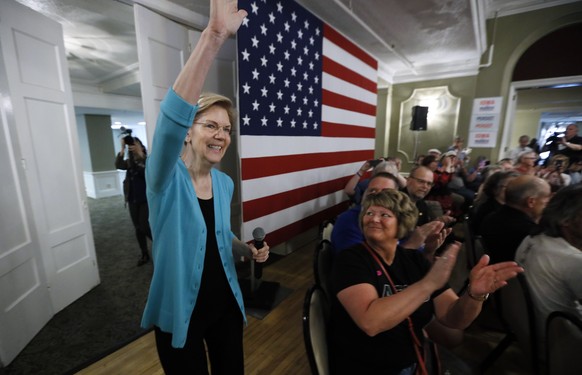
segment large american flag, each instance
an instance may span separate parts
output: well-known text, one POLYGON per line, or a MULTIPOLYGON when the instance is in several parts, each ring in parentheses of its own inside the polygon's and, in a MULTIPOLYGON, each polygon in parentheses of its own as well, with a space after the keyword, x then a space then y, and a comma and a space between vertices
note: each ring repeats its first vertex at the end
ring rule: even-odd
POLYGON ((347 198, 343 192, 346 182, 358 169, 364 161, 374 157, 376 103, 377 99, 377 61, 329 26, 292 0, 242 0, 237 3, 249 13, 238 33, 238 53, 241 159, 243 217, 242 240, 251 240, 253 228, 262 227, 267 233, 266 241, 273 247, 337 215, 347 208, 347 198))

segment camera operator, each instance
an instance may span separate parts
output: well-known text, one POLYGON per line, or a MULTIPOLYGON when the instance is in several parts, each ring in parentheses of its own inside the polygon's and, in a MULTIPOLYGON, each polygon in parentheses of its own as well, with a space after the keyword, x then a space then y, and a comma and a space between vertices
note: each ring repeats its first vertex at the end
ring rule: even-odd
POLYGON ((136 266, 141 266, 149 262, 150 258, 147 246, 147 238, 152 239, 151 231, 149 226, 148 217, 149 213, 146 195, 145 166, 147 156, 147 152, 139 138, 131 136, 131 129, 122 129, 121 148, 115 159, 115 166, 117 169, 126 170, 126 176, 123 182, 125 201, 129 208, 131 219, 135 228, 135 232, 138 243, 141 250, 141 256, 136 266), (126 146, 127 150, 128 158, 125 160, 126 146))
POLYGON ((564 136, 562 138, 557 150, 555 154, 560 154, 564 155, 568 157, 571 163, 575 163, 582 159, 582 137, 578 135, 578 125, 574 124, 569 124, 566 129, 564 136))

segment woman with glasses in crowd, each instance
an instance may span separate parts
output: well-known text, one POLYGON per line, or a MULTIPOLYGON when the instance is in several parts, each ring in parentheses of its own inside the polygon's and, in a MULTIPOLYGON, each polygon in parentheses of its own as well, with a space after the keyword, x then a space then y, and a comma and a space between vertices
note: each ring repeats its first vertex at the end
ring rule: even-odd
POLYGON ((465 294, 458 296, 447 284, 455 263, 460 247, 460 243, 454 243, 432 264, 419 252, 407 250, 398 246, 398 240, 406 236, 413 230, 417 220, 418 211, 406 194, 393 190, 385 190, 365 197, 360 215, 360 224, 365 238, 364 242, 343 251, 335 258, 331 277, 333 297, 331 311, 330 334, 330 363, 333 374, 412 374, 424 368, 422 346, 424 339, 422 330, 435 316, 442 324, 451 328, 465 329, 477 316, 489 294, 506 285, 508 280, 524 270, 514 262, 504 262, 488 266, 489 258, 486 254, 470 272, 470 283, 465 294))

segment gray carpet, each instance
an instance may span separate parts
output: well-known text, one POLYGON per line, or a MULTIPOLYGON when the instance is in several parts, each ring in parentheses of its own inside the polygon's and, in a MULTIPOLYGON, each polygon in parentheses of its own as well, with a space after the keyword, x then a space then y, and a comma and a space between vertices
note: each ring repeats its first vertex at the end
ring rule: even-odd
POLYGON ((3 372, 7 375, 35 374, 52 375, 64 374, 79 366, 144 333, 139 324, 146 298, 152 273, 152 262, 137 268, 140 251, 135 237, 128 210, 124 206, 123 197, 118 196, 96 200, 88 198, 97 258, 101 280, 101 284, 55 315, 27 346, 3 372))

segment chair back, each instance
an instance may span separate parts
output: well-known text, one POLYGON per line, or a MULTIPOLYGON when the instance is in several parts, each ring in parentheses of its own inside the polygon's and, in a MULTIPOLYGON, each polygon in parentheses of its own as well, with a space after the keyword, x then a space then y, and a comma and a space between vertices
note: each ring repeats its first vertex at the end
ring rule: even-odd
POLYGON ((468 215, 466 215, 464 220, 462 224, 463 233, 464 237, 464 242, 463 242, 467 258, 467 268, 470 270, 476 265, 477 261, 475 258, 475 253, 474 242, 475 240, 473 232, 470 227, 470 219, 468 215))
POLYGON ((476 235, 474 238, 473 245, 473 254, 469 257, 473 259, 474 265, 478 263, 482 256, 486 254, 486 249, 484 244, 483 239, 480 235, 476 235))
POLYGON ((582 374, 582 320, 578 317, 568 312, 555 311, 548 316, 546 327, 546 348, 548 372, 549 375, 559 375, 582 374))
POLYGON ((441 205, 438 201, 429 200, 425 200, 426 203, 428 208, 429 216, 433 218, 436 218, 444 215, 444 211, 441 205))
POLYGON ((330 299, 330 282, 329 282, 333 260, 333 256, 331 248, 331 242, 327 240, 321 240, 318 244, 315 251, 313 269, 315 284, 322 288, 329 301, 330 299))
POLYGON ((327 306, 329 303, 322 289, 317 285, 313 285, 307 292, 305 298, 303 308, 303 330, 305 347, 311 370, 313 375, 329 375, 328 345, 327 337, 328 317, 327 311, 330 309, 327 306))
POLYGON ((521 347, 532 367, 532 373, 536 374, 540 374, 540 354, 538 336, 534 309, 529 287, 525 275, 522 273, 515 278, 508 280, 508 284, 497 292, 499 296, 501 315, 504 323, 514 334, 520 347, 521 347))

